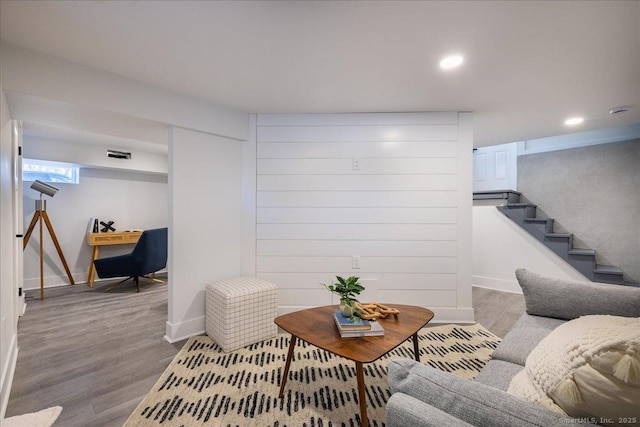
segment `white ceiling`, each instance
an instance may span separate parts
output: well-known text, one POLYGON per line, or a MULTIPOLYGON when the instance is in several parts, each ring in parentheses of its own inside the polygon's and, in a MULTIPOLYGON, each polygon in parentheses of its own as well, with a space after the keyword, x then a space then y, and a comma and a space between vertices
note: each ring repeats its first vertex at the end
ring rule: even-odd
POLYGON ((208 100, 237 110, 255 113, 474 111, 476 146, 482 146, 640 123, 640 1, 443 2, 325 1, 285 2, 159 1, 2 1, 0 37, 3 41, 208 100), (464 66, 449 73, 437 68, 441 56, 456 52, 466 56, 464 66), (577 128, 565 128, 563 121, 572 115, 583 115, 586 121, 577 128), (613 116, 608 113, 610 107, 629 105, 629 112, 613 116))

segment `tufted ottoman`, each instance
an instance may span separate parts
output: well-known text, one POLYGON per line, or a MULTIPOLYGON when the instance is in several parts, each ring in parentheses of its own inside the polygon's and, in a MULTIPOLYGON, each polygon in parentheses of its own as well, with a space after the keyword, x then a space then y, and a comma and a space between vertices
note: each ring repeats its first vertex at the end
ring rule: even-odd
POLYGON ((226 352, 232 351, 263 340, 276 336, 278 328, 273 319, 277 316, 277 286, 269 282, 251 277, 242 277, 213 282, 206 286, 206 299, 205 308, 206 322, 205 329, 208 336, 213 340, 226 352))

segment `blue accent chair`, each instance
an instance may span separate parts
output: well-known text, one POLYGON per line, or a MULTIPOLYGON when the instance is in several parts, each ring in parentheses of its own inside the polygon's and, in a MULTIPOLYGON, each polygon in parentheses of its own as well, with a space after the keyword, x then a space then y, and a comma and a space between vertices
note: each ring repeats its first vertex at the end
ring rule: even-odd
POLYGON ((139 292, 139 277, 158 271, 166 267, 168 252, 168 228, 157 228, 159 229, 144 230, 131 253, 117 256, 100 259, 96 259, 94 263, 97 274, 101 278, 107 278, 127 276, 129 277, 123 281, 133 278, 136 285, 137 292, 139 292))

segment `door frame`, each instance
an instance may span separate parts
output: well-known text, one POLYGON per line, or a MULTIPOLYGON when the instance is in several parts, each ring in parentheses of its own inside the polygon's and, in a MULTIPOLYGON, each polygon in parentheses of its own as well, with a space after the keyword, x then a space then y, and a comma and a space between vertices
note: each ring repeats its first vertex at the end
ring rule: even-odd
POLYGON ((14 251, 14 283, 16 299, 15 302, 15 312, 18 316, 22 316, 26 309, 25 294, 23 284, 23 235, 24 231, 23 220, 23 191, 22 168, 22 122, 17 120, 12 120, 12 163, 13 209, 13 221, 15 230, 14 251))

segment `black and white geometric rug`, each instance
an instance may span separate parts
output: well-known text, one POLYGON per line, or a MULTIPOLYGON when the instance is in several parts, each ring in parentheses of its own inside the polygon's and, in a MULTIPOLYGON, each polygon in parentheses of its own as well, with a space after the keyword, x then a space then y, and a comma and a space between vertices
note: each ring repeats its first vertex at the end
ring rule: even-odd
MULTIPOLYGON (((311 427, 360 426, 355 367, 353 362, 326 352, 299 340, 296 346, 284 397, 278 398, 280 380, 289 344, 289 334, 280 334, 276 337, 227 354, 206 336, 191 337, 154 386, 126 422, 126 427, 169 426, 236 426, 311 427)), ((422 363, 470 379, 474 378, 489 359, 500 340, 479 324, 466 326, 446 325, 423 329, 419 336, 420 359, 422 363)), ((364 371, 369 422, 373 426, 386 426, 385 405, 390 395, 387 376, 387 366, 390 360, 401 358, 413 358, 412 343, 410 339, 376 362, 364 364, 364 371)))

